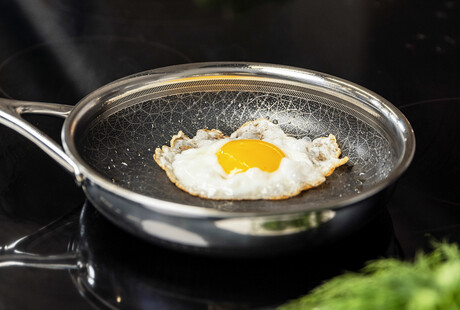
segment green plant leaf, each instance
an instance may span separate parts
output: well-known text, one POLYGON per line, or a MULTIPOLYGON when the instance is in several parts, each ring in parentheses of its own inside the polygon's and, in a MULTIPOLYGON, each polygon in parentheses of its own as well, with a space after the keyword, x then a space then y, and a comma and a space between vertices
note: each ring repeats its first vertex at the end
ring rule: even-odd
POLYGON ((356 273, 345 273, 325 282, 305 296, 287 303, 279 307, 280 310, 300 309, 317 310, 366 310, 370 309, 377 310, 382 309, 400 310, 460 310, 460 252, 457 244, 450 244, 446 242, 433 242, 434 249, 430 254, 419 253, 412 263, 390 258, 375 260, 367 263, 363 269, 356 273))

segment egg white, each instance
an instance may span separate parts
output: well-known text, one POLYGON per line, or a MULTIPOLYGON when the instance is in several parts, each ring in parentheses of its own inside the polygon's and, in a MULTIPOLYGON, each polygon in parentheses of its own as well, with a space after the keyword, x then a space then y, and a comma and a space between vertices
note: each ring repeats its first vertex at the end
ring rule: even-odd
POLYGON ((249 199, 284 199, 297 195, 302 191, 319 185, 325 181, 325 177, 331 174, 335 168, 346 163, 348 159, 347 157, 339 159, 341 152, 333 135, 316 139, 312 141, 290 137, 285 134, 280 127, 265 119, 261 119, 244 124, 229 137, 224 136, 219 130, 198 130, 196 136, 191 139, 181 132, 173 137, 170 147, 166 146, 156 149, 154 159, 166 172, 171 181, 184 191, 203 198, 214 199, 230 199, 234 200, 249 199), (236 174, 226 174, 218 162, 216 154, 225 143, 237 139, 259 139, 273 144, 283 151, 286 156, 282 158, 279 168, 273 172, 265 172, 256 167, 236 174))

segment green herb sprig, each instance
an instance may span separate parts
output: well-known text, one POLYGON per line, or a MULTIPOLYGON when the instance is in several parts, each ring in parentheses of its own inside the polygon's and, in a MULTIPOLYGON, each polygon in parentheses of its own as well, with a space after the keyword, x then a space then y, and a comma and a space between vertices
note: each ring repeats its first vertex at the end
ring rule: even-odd
POLYGON ((413 262, 408 262, 390 258, 381 259, 369 262, 359 273, 345 273, 325 282, 305 296, 281 306, 278 310, 298 310, 302 309, 315 310, 377 310, 381 309, 390 310, 460 310, 460 252, 457 244, 450 244, 446 242, 433 242, 434 250, 428 254, 419 253, 413 262))

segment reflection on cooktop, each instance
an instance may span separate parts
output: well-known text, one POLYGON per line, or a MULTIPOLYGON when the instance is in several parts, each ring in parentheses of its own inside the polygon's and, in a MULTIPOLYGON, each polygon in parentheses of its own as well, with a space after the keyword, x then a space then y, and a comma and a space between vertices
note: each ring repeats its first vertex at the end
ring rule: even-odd
POLYGON ((134 237, 116 227, 108 221, 87 202, 80 211, 76 210, 60 220, 31 235, 3 247, 3 253, 0 257, 0 267, 12 262, 14 257, 10 254, 16 254, 16 262, 22 261, 40 268, 54 268, 68 270, 79 292, 96 306, 102 308, 142 309, 163 308, 205 309, 211 307, 226 309, 247 309, 273 307, 305 293, 322 281, 344 270, 352 270, 358 268, 364 261, 376 256, 385 255, 394 250, 392 246, 392 234, 387 215, 379 216, 356 235, 346 238, 329 247, 313 251, 301 251, 283 255, 247 258, 227 258, 177 252, 154 245, 134 237), (67 243, 69 248, 61 254, 43 250, 43 244, 55 243, 54 252, 67 243), (37 249, 41 252, 31 258, 30 254, 23 254, 37 249), (366 247, 366 253, 360 253, 361 247, 366 247))

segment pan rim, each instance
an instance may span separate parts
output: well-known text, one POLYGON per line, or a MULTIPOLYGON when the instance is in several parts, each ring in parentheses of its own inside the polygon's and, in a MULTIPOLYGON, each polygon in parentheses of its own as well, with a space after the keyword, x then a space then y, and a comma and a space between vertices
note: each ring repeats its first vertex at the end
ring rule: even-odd
POLYGON ((332 209, 333 210, 355 204, 376 194, 389 186, 399 178, 409 166, 415 153, 415 135, 409 122, 402 112, 387 100, 375 93, 357 84, 331 75, 311 70, 289 66, 252 62, 203 62, 197 63, 175 65, 146 71, 134 74, 112 82, 94 91, 82 99, 74 108, 65 121, 62 130, 62 142, 64 150, 79 167, 84 179, 106 190, 155 212, 186 217, 214 217, 221 218, 248 217, 281 214, 302 213, 332 209), (133 79, 141 79, 146 76, 154 76, 155 81, 161 82, 195 74, 208 74, 225 71, 230 72, 235 70, 268 74, 276 74, 286 78, 297 80, 307 79, 322 87, 328 87, 347 96, 356 96, 365 97, 367 103, 384 110, 400 130, 400 134, 404 142, 404 149, 401 157, 387 177, 355 195, 331 200, 323 205, 306 207, 309 204, 297 204, 295 210, 277 211, 236 212, 226 211, 162 200, 135 192, 114 184, 93 168, 79 155, 74 139, 75 127, 80 117, 89 111, 91 101, 103 95, 133 79))

